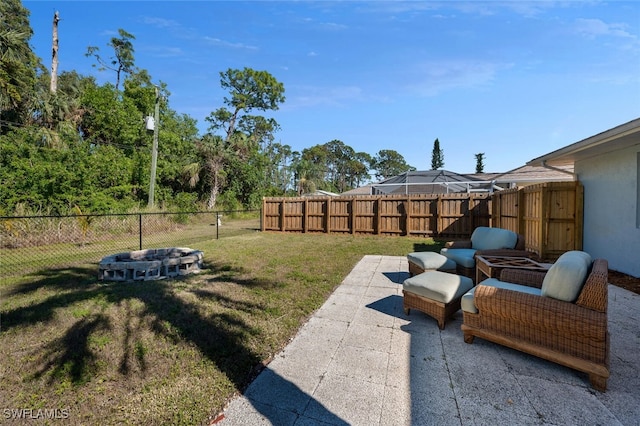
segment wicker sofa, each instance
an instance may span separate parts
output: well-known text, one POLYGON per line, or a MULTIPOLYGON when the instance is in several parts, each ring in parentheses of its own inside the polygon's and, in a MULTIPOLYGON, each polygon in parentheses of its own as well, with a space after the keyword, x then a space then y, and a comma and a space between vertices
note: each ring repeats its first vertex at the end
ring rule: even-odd
POLYGON ((561 256, 547 272, 509 269, 502 270, 499 280, 492 278, 484 281, 462 297, 463 323, 462 328, 465 343, 472 343, 476 336, 565 366, 588 374, 592 387, 602 392, 606 390, 609 373, 609 357, 610 352, 607 311, 608 297, 608 262, 604 259, 589 260, 581 281, 562 285, 552 293, 548 286, 552 279, 565 281, 570 270, 563 266, 562 257, 570 253, 576 257, 574 252, 567 252, 561 256), (567 289, 574 294, 567 295, 567 289))
POLYGON ((462 240, 447 242, 439 253, 456 262, 456 274, 466 276, 474 280, 476 275, 475 261, 475 257, 479 255, 522 257, 534 257, 535 253, 525 250, 525 241, 523 236, 512 231, 500 228, 482 227, 476 227, 472 234, 470 240, 462 240))

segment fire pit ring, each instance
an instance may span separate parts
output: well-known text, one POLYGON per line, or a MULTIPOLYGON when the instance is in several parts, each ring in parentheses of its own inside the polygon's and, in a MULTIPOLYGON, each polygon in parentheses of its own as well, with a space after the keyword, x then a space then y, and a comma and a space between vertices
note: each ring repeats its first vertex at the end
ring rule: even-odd
POLYGON ((200 272, 203 264, 203 252, 189 248, 182 248, 174 247, 172 248, 148 249, 110 255, 102 258, 99 264, 99 270, 98 279, 112 281, 142 281, 163 279, 200 272))

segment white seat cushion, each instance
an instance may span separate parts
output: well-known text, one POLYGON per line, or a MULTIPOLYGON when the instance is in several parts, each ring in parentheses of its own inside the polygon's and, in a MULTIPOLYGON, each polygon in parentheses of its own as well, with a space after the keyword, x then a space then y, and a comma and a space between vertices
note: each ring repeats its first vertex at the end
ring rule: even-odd
POLYGON ((456 248, 444 248, 439 252, 443 255, 452 260, 457 264, 467 268, 475 268, 475 257, 476 249, 456 248))
POLYGON ((456 266, 455 261, 447 258, 447 257, 435 252, 414 252, 408 254, 407 257, 408 261, 427 271, 428 270, 455 270, 456 266))
POLYGON ((470 278, 449 273, 437 271, 428 271, 421 274, 419 274, 405 280, 403 284, 403 290, 434 300, 444 303, 449 303, 455 299, 460 297, 473 287, 473 283, 470 278))

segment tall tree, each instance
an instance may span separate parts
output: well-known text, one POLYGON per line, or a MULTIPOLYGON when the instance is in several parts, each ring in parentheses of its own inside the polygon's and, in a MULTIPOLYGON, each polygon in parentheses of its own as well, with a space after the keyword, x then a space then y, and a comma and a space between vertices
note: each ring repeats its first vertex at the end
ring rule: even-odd
MULTIPOLYGON (((329 169, 327 165, 329 161, 329 155, 328 151, 324 145, 316 145, 311 147, 303 149, 300 157, 301 167, 298 167, 302 173, 299 174, 298 180, 304 179, 305 186, 313 191, 317 189, 326 190, 331 190, 329 182, 329 169)), ((298 186, 301 186, 299 182, 298 186)))
POLYGON ((50 88, 51 92, 55 93, 57 89, 58 69, 58 52, 59 48, 58 29, 58 24, 60 20, 59 16, 59 12, 55 11, 53 19, 52 40, 52 63, 51 67, 50 88))
POLYGON ((275 138, 273 134, 281 128, 274 118, 266 118, 262 116, 248 115, 243 115, 239 121, 235 134, 239 133, 247 136, 238 140, 244 142, 244 145, 239 145, 235 148, 245 157, 252 151, 259 150, 262 152, 268 151, 275 138))
POLYGON ((224 96, 224 103, 229 109, 223 107, 213 112, 205 119, 211 123, 211 130, 223 130, 225 134, 225 141, 229 141, 236 130, 236 126, 243 114, 247 114, 254 110, 266 111, 279 109, 279 104, 284 102, 284 85, 276 80, 268 71, 257 71, 250 68, 244 68, 243 70, 231 69, 220 73, 221 79, 221 87, 229 91, 229 96, 224 96))
MULTIPOLYGON (((120 81, 124 74, 130 74, 135 71, 134 48, 131 40, 135 40, 134 36, 123 29, 118 29, 119 38, 113 36, 107 45, 112 48, 114 52, 113 56, 106 59, 101 56, 99 52, 99 47, 93 46, 89 46, 85 55, 88 57, 93 56, 98 63, 97 67, 99 71, 110 70, 116 72, 116 81, 115 88, 118 92, 120 81)), ((96 67, 95 63, 93 66, 96 67)))
POLYGON ((290 187, 292 171, 290 165, 293 154, 291 147, 280 143, 273 143, 266 148, 264 152, 268 160, 267 167, 265 171, 265 178, 271 187, 268 191, 268 195, 275 196, 283 196, 290 187))
POLYGON ((407 171, 412 171, 416 170, 415 167, 408 165, 401 154, 394 150, 381 150, 373 157, 372 167, 375 171, 375 176, 377 180, 383 180, 398 175, 407 171))
POLYGON ((328 181, 331 186, 331 190, 339 193, 347 190, 348 182, 351 181, 351 163, 354 159, 355 155, 354 149, 343 142, 339 140, 333 140, 324 144, 324 148, 326 149, 328 158, 328 181))
POLYGON ((443 151, 440 147, 439 139, 436 138, 433 145, 431 164, 432 170, 438 170, 444 166, 444 156, 443 151))
POLYGON ((475 153, 476 163, 476 173, 483 173, 484 171, 484 153, 477 153, 476 155, 475 153))
POLYGON ((369 154, 364 152, 357 152, 354 156, 353 160, 349 163, 350 175, 350 179, 349 184, 350 188, 357 188, 362 184, 366 182, 370 181, 370 177, 369 172, 371 165, 373 161, 373 157, 369 154))
POLYGON ((210 123, 209 131, 212 135, 218 132, 223 133, 224 149, 227 155, 224 159, 222 167, 229 167, 226 183, 227 189, 245 204, 254 202, 269 187, 264 178, 270 166, 267 163, 269 146, 273 143, 273 135, 280 127, 274 119, 252 114, 253 111, 278 110, 280 103, 284 102, 284 86, 266 71, 257 71, 246 67, 243 70, 231 69, 220 73, 222 88, 228 90, 228 95, 223 98, 225 106, 218 109, 204 119, 210 123))

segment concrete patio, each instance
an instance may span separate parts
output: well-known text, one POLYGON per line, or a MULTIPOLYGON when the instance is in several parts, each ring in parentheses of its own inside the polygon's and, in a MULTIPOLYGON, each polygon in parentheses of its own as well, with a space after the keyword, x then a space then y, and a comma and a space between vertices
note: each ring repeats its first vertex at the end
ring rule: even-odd
POLYGON ((442 331, 438 329, 436 320, 414 310, 408 317, 402 310, 402 283, 408 276, 408 265, 405 257, 365 256, 303 327, 289 344, 254 381, 243 395, 233 400, 216 423, 224 426, 245 425, 467 425, 490 424, 547 425, 640 425, 640 295, 609 285, 609 328, 611 335, 611 374, 606 394, 590 388, 587 375, 480 339, 470 345, 463 342, 461 329, 462 313, 458 312, 442 331))

